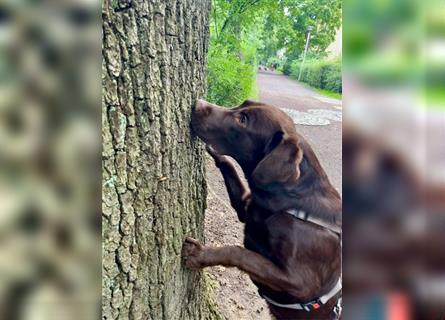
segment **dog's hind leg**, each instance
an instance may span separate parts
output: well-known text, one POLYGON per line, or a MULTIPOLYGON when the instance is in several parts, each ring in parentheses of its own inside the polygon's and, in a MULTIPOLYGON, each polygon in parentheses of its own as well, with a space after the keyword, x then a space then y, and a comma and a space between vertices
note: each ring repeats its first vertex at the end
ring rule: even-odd
POLYGON ((228 157, 219 154, 215 152, 212 148, 207 146, 207 151, 212 157, 215 161, 215 165, 219 168, 223 177, 230 200, 232 206, 235 210, 237 214, 238 218, 241 222, 245 222, 245 218, 248 205, 250 202, 251 193, 249 189, 246 185, 240 178, 237 173, 235 168, 228 157))

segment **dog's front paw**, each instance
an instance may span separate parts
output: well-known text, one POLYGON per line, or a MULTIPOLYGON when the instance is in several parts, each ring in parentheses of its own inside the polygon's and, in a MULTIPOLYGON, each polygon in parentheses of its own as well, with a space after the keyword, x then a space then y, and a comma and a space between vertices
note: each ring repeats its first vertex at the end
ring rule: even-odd
POLYGON ((185 262, 186 267, 195 270, 203 268, 205 266, 202 259, 204 252, 204 247, 196 240, 192 238, 187 237, 184 242, 182 250, 182 255, 185 262))

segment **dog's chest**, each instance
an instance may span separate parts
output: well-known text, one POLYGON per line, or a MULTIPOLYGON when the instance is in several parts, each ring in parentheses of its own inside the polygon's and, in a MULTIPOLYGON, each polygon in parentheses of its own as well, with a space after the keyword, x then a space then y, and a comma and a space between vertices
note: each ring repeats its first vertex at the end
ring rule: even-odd
POLYGON ((267 228, 264 220, 260 213, 254 211, 247 214, 245 225, 245 229, 244 246, 248 249, 256 252, 266 257, 270 258, 269 237, 269 232, 267 228))

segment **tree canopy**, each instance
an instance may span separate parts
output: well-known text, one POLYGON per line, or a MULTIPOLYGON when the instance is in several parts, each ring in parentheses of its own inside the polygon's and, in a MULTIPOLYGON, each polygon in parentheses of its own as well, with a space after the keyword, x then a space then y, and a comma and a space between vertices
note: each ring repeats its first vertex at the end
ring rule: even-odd
POLYGON ((311 42, 311 55, 321 57, 330 43, 334 40, 336 32, 341 25, 341 8, 342 2, 337 0, 213 0, 212 6, 210 30, 209 73, 209 100, 225 105, 232 105, 248 97, 250 93, 257 64, 273 64, 282 65, 286 62, 299 58, 304 48, 308 27, 312 27, 311 42))

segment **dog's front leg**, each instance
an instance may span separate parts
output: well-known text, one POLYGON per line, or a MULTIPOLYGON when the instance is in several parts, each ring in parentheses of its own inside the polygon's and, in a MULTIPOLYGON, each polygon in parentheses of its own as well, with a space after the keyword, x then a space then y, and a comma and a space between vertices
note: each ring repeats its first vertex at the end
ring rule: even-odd
POLYGON ((304 281, 300 274, 296 274, 288 275, 285 271, 277 266, 271 261, 257 253, 239 246, 209 247, 201 245, 198 241, 191 238, 187 238, 184 243, 182 253, 186 267, 197 270, 210 266, 222 265, 228 267, 236 267, 245 272, 254 280, 265 285, 274 290, 285 292, 297 297, 303 298, 307 297, 309 293, 307 289, 310 287, 304 281))
POLYGON ((211 147, 207 146, 207 151, 212 157, 215 161, 215 165, 219 168, 223 177, 230 200, 232 206, 235 210, 237 214, 238 218, 241 222, 245 222, 245 217, 247 209, 248 204, 250 201, 250 191, 240 178, 237 173, 235 168, 228 157, 219 154, 214 151, 211 147))

